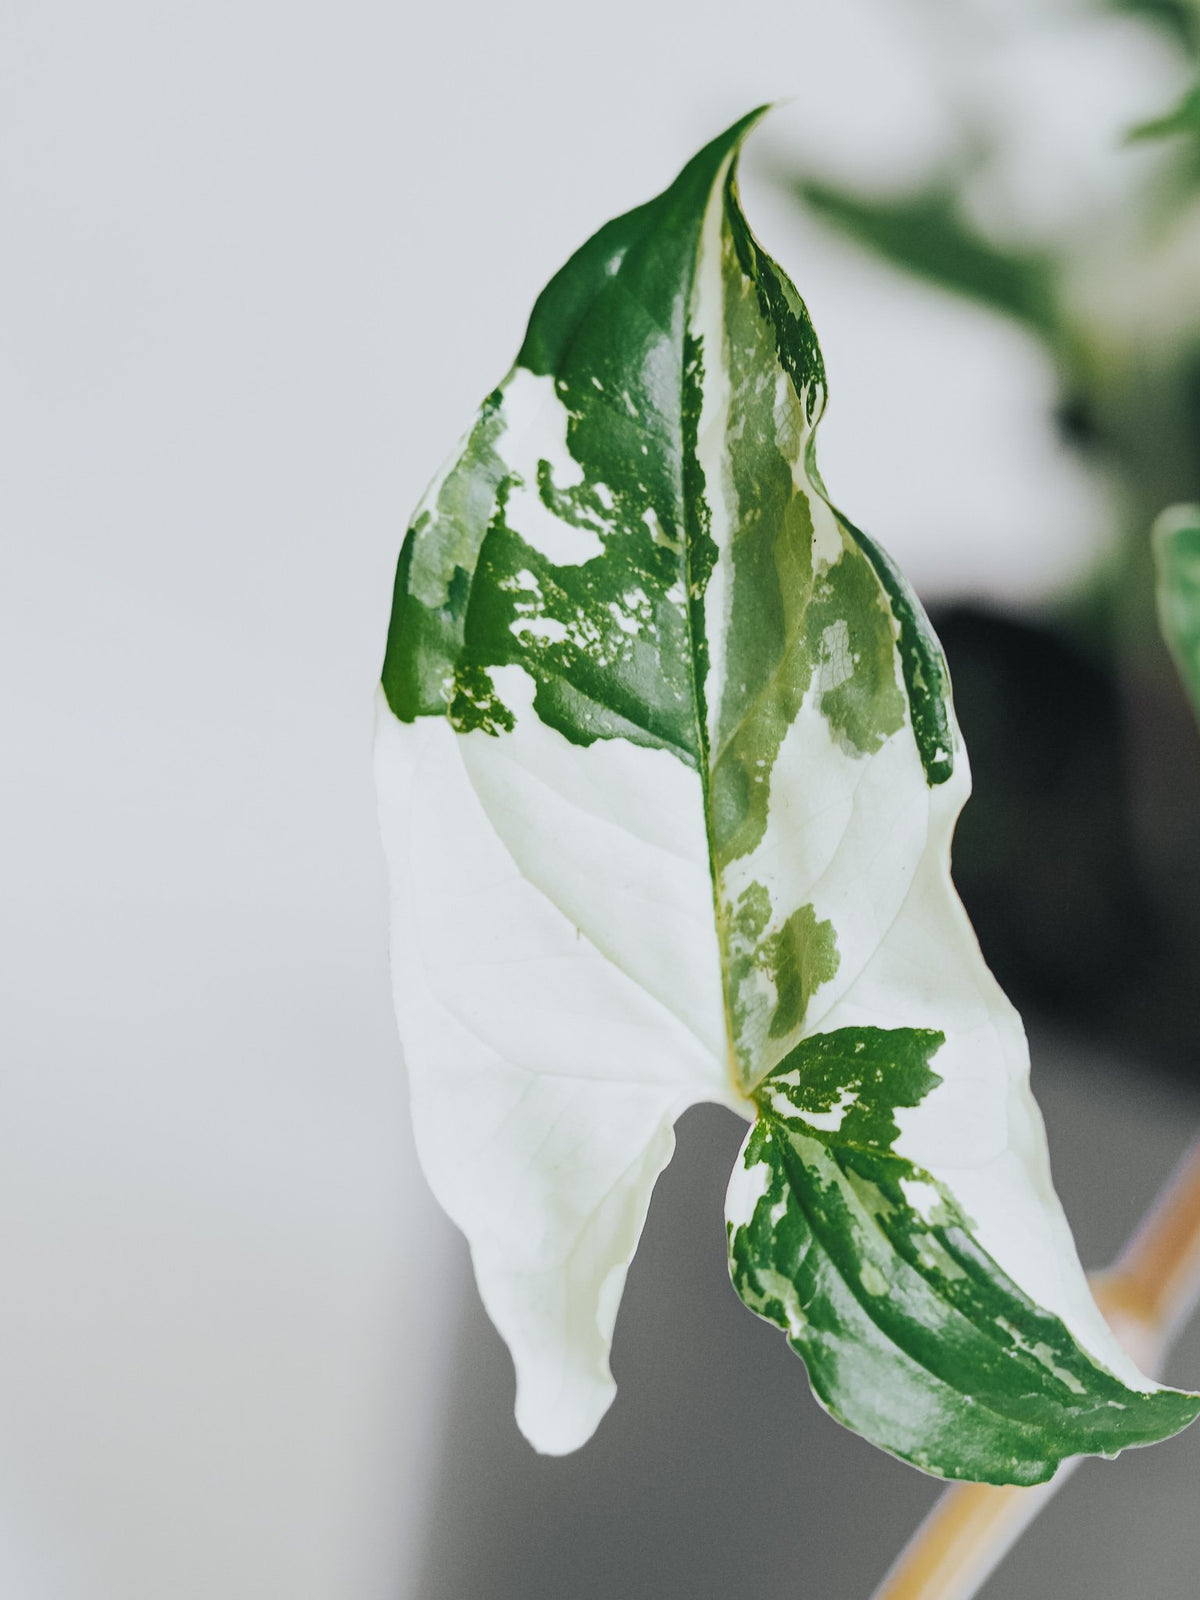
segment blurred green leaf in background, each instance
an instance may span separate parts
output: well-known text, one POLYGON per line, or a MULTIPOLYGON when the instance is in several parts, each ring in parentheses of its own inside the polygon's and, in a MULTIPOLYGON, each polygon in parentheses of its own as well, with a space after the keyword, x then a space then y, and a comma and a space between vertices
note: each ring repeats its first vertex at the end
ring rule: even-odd
POLYGON ((1200 834, 1190 797, 1200 781, 1200 745, 1158 631, 1150 531, 1164 507, 1200 501, 1200 86, 1200 8, 1184 0, 1116 0, 1024 19, 969 5, 927 33, 947 88, 950 133, 936 161, 907 188, 871 190, 824 171, 816 147, 774 173, 793 205, 893 269, 1005 318, 1044 349, 1057 375, 1058 402, 1046 425, 1104 486, 1120 536, 1114 551, 1097 527, 1093 558, 1066 589, 1034 609, 945 597, 934 618, 948 654, 977 782, 955 845, 956 876, 990 962, 1021 1009, 1193 1075, 1200 1000, 1190 976, 1200 958, 1200 834), (1049 107, 1013 89, 1005 116, 977 90, 992 43, 1055 27, 1121 32, 1125 46, 1140 45, 1178 87, 1140 119, 1115 115, 1097 181, 1071 184, 1062 144, 1031 124, 1065 127, 1074 113, 1071 82, 1061 83, 1062 103, 1049 107), (1027 194, 1031 171, 1058 163, 1057 183, 1072 201, 1036 214, 1027 194))

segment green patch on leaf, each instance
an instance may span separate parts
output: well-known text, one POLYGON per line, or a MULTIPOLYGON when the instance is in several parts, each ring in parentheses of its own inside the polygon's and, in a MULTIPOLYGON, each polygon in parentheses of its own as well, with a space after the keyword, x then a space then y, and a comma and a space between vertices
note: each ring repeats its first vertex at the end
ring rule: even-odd
MULTIPOLYGON (((755 260, 747 242, 738 250, 732 229, 723 250, 725 362, 729 387, 725 451, 732 579, 726 638, 727 661, 720 696, 710 784, 714 854, 720 867, 752 850, 766 829, 771 772, 782 744, 799 711, 813 674, 814 654, 806 619, 813 586, 813 521, 809 494, 797 483, 793 465, 795 434, 790 414, 804 404, 798 391, 780 393, 776 327, 766 318, 758 281, 745 273, 755 260)), ((820 380, 819 368, 796 360, 810 385, 820 380)))
POLYGON ((832 922, 818 919, 811 903, 800 906, 775 931, 768 931, 772 915, 771 897, 763 884, 751 883, 727 912, 727 1002, 735 1037, 748 1053, 758 1055, 765 1040, 785 1038, 803 1025, 810 1000, 817 989, 835 976, 839 963, 836 934, 832 922))
POLYGON ((730 1187, 728 1228, 731 1273, 736 1290, 752 1311, 783 1328, 793 1349, 804 1359, 814 1390, 831 1415, 931 1474, 998 1483, 1031 1484, 1047 1480, 1063 1459, 1079 1452, 1110 1454, 1175 1433, 1200 1412, 1200 1398, 1165 1389, 1145 1393, 1129 1389, 1086 1354, 1060 1320, 1038 1308, 973 1240, 970 1223, 946 1188, 897 1152, 897 1111, 915 1107, 941 1082, 932 1066, 943 1037, 933 1030, 847 1028, 802 1041, 756 1091, 757 1116, 730 1187))
POLYGON ((382 678, 383 687, 394 713, 403 720, 448 712, 457 670, 463 655, 465 614, 476 563, 506 470, 496 448, 506 426, 498 390, 485 400, 458 458, 428 496, 416 516, 401 550, 382 678))
POLYGON ((954 738, 951 726, 952 692, 948 670, 942 650, 920 600, 887 553, 839 512, 840 526, 868 556, 888 596, 897 631, 896 643, 915 737, 928 784, 932 787, 948 781, 954 769, 954 738))
POLYGON ((809 636, 814 641, 821 709, 840 743, 852 754, 871 755, 904 724, 906 705, 895 673, 896 635, 892 614, 876 572, 852 546, 819 576, 810 608, 809 636))
POLYGON ((766 941, 764 951, 767 968, 776 984, 777 1001, 768 1030, 772 1038, 785 1038, 803 1024, 811 997, 819 986, 834 977, 838 967, 837 942, 833 923, 827 920, 818 921, 811 903, 797 909, 777 932, 766 941))
POLYGON ((497 696, 490 676, 481 668, 464 663, 455 673, 447 714, 452 725, 461 733, 478 729, 493 735, 512 731, 514 724, 513 715, 497 696))

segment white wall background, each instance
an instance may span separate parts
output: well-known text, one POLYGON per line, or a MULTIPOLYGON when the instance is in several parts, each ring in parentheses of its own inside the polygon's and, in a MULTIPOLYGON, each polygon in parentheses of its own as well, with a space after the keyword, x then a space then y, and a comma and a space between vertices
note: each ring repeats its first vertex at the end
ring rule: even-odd
POLYGON ((607 0, 606 4, 281 0, 11 0, 0 15, 0 830, 4 865, 0 946, 0 1594, 28 1600, 360 1600, 414 1595, 427 1474, 445 1390, 460 1259, 414 1168, 386 982, 384 896, 370 782, 370 714, 402 525, 419 492, 515 351, 533 293, 594 226, 664 185, 695 147, 752 103, 792 95, 748 163, 747 207, 810 301, 833 381, 823 460, 831 490, 905 561, 926 591, 1038 594, 1066 581, 1107 529, 1099 488, 1056 451, 1046 425, 1054 379, 1037 350, 1000 322, 873 268, 787 213, 760 174, 768 156, 795 153, 842 177, 907 182, 932 169, 961 100, 1021 130, 988 201, 1028 234, 1060 223, 1125 182, 1109 154, 1120 128, 1171 99, 1179 73, 1151 36, 1060 8, 767 0, 749 9, 709 0, 607 0))

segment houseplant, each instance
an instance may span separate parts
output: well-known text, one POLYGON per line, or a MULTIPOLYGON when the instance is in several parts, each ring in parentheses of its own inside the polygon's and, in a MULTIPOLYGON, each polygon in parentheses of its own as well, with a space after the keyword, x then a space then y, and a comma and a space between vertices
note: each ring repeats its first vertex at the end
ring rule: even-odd
POLYGON ((895 1454, 939 1475, 1015 1485, 1046 1481, 1066 1457, 1159 1439, 1192 1419, 1200 1402, 1139 1375, 1091 1302, 1051 1189, 1019 1023, 987 972, 948 879, 950 834, 969 785, 943 660, 918 603, 884 554, 827 501, 812 442, 825 398, 825 370, 803 303, 748 230, 733 171, 751 116, 707 147, 662 196, 602 229, 543 291, 517 362, 420 508, 401 557, 379 717, 380 804, 395 888, 395 975, 422 1158, 436 1193, 470 1238, 480 1290, 518 1365, 517 1420, 538 1448, 561 1454, 585 1441, 613 1396, 606 1358, 622 1284, 678 1114, 697 1099, 717 1100, 753 1120, 729 1193, 729 1244, 734 1285, 751 1308, 785 1328, 827 1409, 895 1454))

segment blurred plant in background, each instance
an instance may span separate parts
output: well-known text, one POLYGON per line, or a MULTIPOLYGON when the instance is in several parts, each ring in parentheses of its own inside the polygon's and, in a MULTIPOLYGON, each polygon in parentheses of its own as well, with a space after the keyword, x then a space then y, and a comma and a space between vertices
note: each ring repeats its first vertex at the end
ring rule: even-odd
POLYGON ((937 164, 912 188, 871 193, 802 159, 774 174, 796 203, 891 266, 1009 318, 1048 353, 1058 378, 1057 433, 1104 483, 1117 536, 1098 525, 1092 558, 1068 588, 1035 610, 957 604, 935 609, 935 623, 947 650, 977 783, 956 839, 956 876, 991 965, 1022 1011, 1193 1074, 1200 996, 1191 976, 1200 950, 1200 839, 1193 809, 1200 764, 1194 732, 1155 627, 1149 532, 1164 506, 1200 499, 1200 88, 1185 89, 1200 76, 1200 8, 1186 0, 1115 0, 1087 7, 999 7, 975 1, 953 9, 910 6, 944 83, 951 130, 937 164), (1115 134, 1099 165, 1089 164, 1079 108, 1142 58, 1153 66, 1141 76, 1182 85, 1176 104, 1115 134))

